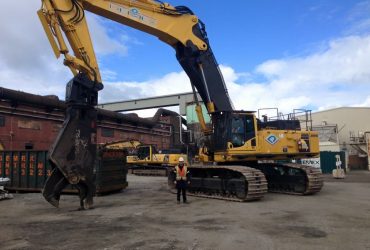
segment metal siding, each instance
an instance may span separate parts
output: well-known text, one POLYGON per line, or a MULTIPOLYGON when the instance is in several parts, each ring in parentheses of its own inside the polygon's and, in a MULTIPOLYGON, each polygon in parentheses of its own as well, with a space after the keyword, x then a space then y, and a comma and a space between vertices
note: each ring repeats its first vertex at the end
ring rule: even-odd
POLYGON ((338 124, 338 129, 340 130, 339 137, 340 143, 346 142, 348 145, 350 141, 350 131, 358 132, 359 131, 370 131, 370 108, 358 108, 345 107, 329 110, 312 113, 313 125, 321 125, 324 120, 329 124, 338 124))
MULTIPOLYGON (((6 186, 7 189, 13 191, 19 191, 40 192, 42 189, 46 180, 51 175, 51 166, 47 159, 47 151, 4 151, 0 153, 0 177, 9 177, 11 181, 10 185, 6 186)), ((108 150, 101 152, 95 167, 95 181, 97 194, 101 194, 121 190, 127 186, 127 166, 125 161, 127 153, 122 151, 108 150)), ((77 191, 75 187, 68 185, 64 191, 68 193, 76 193, 77 191)))
POLYGON ((36 179, 35 183, 36 183, 35 187, 38 188, 42 188, 46 179, 47 175, 46 162, 47 161, 46 158, 47 152, 41 151, 39 152, 37 152, 36 165, 35 179, 36 179))
POLYGON ((28 188, 28 187, 30 180, 29 180, 31 176, 29 175, 31 166, 29 164, 29 152, 20 152, 20 160, 19 158, 20 164, 20 181, 19 186, 21 187, 28 188), (27 167, 28 166, 30 167, 27 167))
POLYGON ((20 162, 19 160, 20 156, 20 152, 16 152, 18 151, 14 152, 13 151, 12 158, 12 185, 15 187, 19 186, 20 182, 20 162))

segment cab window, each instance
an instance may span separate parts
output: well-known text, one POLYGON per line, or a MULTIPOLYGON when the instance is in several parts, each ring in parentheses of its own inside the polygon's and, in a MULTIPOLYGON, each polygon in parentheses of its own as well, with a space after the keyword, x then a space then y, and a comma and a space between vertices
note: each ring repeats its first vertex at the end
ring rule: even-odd
POLYGON ((245 131, 245 127, 244 123, 243 118, 234 117, 232 120, 232 143, 234 147, 239 147, 243 145, 244 145, 245 141, 244 139, 245 131))

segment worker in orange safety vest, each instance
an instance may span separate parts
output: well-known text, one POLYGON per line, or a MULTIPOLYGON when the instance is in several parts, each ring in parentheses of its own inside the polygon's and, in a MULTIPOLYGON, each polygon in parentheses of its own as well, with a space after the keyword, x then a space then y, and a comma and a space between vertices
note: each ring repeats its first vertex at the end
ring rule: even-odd
POLYGON ((182 192, 183 202, 186 203, 187 203, 186 190, 189 183, 190 185, 189 174, 189 173, 183 157, 179 157, 179 162, 177 166, 175 168, 176 179, 175 182, 177 190, 177 201, 178 205, 180 202, 180 198, 182 192))

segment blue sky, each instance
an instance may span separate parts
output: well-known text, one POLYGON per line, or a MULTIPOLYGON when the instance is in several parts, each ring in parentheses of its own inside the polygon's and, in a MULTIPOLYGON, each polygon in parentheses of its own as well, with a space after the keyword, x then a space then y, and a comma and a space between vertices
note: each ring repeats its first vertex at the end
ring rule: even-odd
MULTIPOLYGON (((279 0, 217 1, 173 0, 172 5, 188 5, 206 25, 212 48, 223 72, 228 90, 236 109, 253 110, 266 107, 278 107, 284 112, 288 112, 295 108, 309 108, 314 111, 343 106, 353 106, 370 107, 370 0, 279 0)), ((100 102, 108 102, 191 91, 188 78, 177 62, 174 50, 156 38, 141 32, 88 13, 87 17, 105 88, 100 93, 100 102)), ((0 10, 0 29, 2 36, 0 47, 0 86, 43 95, 54 94, 64 99, 65 85, 72 76, 71 72, 64 66, 62 59, 56 60, 36 14, 40 6, 40 0, 24 0, 21 5, 15 0, 3 0, 0 10), (17 8, 16 12, 6 11, 17 8)), ((145 113, 146 117, 153 113, 145 113)))
MULTIPOLYGON (((274 1, 240 1, 228 2, 215 1, 211 4, 200 1, 188 0, 190 1, 172 1, 172 5, 186 5, 191 8, 206 25, 213 50, 219 63, 233 67, 237 71, 248 72, 253 71, 256 66, 269 59, 294 56, 307 54, 324 46, 325 41, 342 35, 347 31, 360 19, 364 18, 366 11, 360 13, 358 6, 362 1, 338 0, 315 1, 311 0, 298 1, 294 0, 274 1)), ((101 59, 102 66, 117 72, 117 80, 126 81, 141 81, 162 76, 169 72, 182 70, 175 58, 173 49, 149 35, 114 22, 104 21, 104 25, 109 28, 109 35, 119 40, 122 34, 130 39, 124 41, 128 49, 127 56, 116 56, 112 55, 101 59)))

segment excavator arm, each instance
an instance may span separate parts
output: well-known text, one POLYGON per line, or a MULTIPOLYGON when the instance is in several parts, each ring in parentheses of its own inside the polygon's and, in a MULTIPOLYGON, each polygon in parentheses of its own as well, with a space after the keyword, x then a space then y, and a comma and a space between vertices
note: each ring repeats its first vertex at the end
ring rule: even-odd
POLYGON ((43 4, 38 13, 51 45, 56 56, 64 55, 65 59, 64 64, 70 68, 74 75, 83 72, 92 80, 101 83, 101 77, 85 17, 85 10, 153 35, 173 47, 176 51, 176 56, 179 62, 189 77, 194 91, 198 91, 203 100, 207 105, 208 112, 232 110, 232 105, 222 75, 210 46, 204 24, 189 8, 182 6, 175 7, 161 1, 145 0, 56 0, 42 0, 43 4), (73 50, 73 56, 69 53, 67 42, 73 50), (63 38, 63 32, 68 41, 63 38))
POLYGON ((67 84, 66 99, 68 107, 64 124, 53 146, 49 151, 49 159, 54 169, 43 190, 44 198, 54 206, 58 206, 61 191, 68 183, 76 185, 80 191, 81 208, 88 208, 92 206, 93 185, 92 180, 92 173, 96 152, 96 112, 95 107, 97 103, 98 93, 103 87, 101 76, 85 16, 85 11, 88 11, 155 36, 175 49, 177 59, 189 77, 197 105, 196 109, 203 131, 210 133, 211 129, 207 128, 196 93, 197 90, 206 105, 209 113, 217 111, 229 111, 233 109, 223 78, 210 46, 204 24, 194 14, 190 9, 184 6, 175 7, 161 1, 147 0, 42 0, 42 8, 37 12, 56 57, 64 56, 64 64, 70 68, 75 77, 67 84), (73 53, 68 49, 72 49, 73 53))

